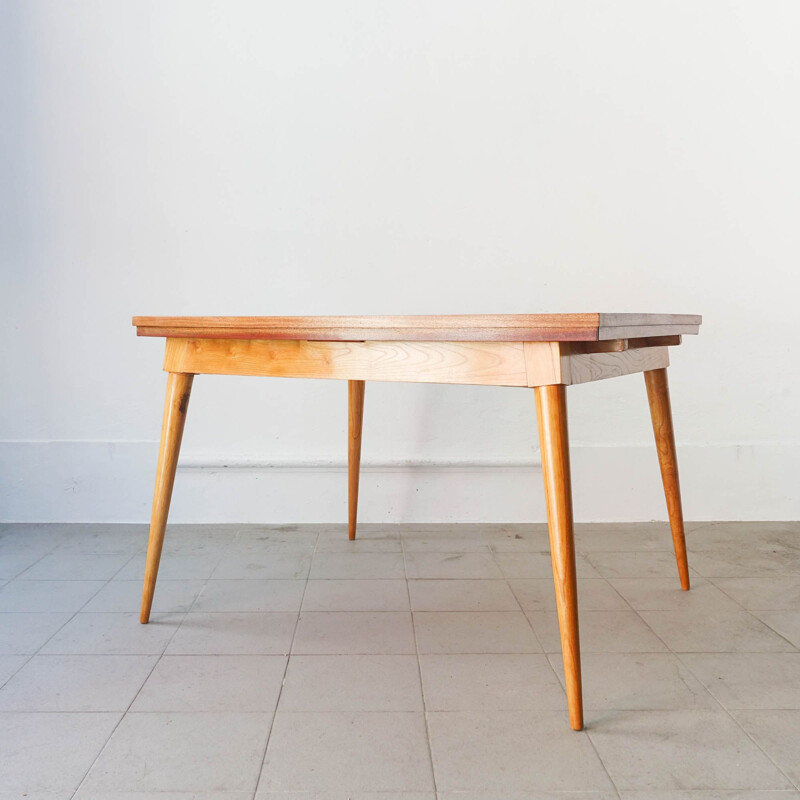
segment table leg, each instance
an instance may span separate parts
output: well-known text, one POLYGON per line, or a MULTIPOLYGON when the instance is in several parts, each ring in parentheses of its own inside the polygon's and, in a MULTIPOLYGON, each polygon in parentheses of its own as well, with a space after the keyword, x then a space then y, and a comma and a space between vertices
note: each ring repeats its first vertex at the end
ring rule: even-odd
POLYGON ((689 590, 690 584, 676 452, 667 373, 666 367, 644 372, 646 386, 668 512, 678 570, 682 589, 689 590))
POLYGON ((535 388, 538 422, 548 518, 550 542, 566 689, 571 727, 575 730, 583 729, 582 687, 580 653, 576 573, 571 488, 565 385, 548 385, 535 388))
POLYGON ((143 588, 140 622, 145 624, 149 621, 175 475, 191 390, 194 375, 190 374, 170 372, 168 377, 157 469, 143 588))
POLYGON ((361 452, 361 447, 365 382, 358 380, 349 380, 348 385, 348 414, 349 418, 348 433, 348 534, 350 540, 354 540, 356 536, 357 515, 361 452))

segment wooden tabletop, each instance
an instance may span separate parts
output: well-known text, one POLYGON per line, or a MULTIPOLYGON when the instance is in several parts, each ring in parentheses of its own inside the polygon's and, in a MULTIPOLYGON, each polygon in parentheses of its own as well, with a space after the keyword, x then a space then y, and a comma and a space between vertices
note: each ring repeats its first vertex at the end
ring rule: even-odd
POLYGON ((269 339, 325 341, 588 341, 682 334, 697 334, 702 318, 698 315, 675 314, 595 313, 557 314, 449 315, 435 316, 328 316, 200 317, 180 316, 158 317, 134 317, 133 322, 139 336, 223 339, 269 339))

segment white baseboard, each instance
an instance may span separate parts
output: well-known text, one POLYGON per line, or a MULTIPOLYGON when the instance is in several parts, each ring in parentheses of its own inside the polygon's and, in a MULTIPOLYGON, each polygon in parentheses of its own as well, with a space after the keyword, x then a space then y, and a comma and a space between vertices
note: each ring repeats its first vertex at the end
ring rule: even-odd
MULTIPOLYGON (((0 522, 143 522, 149 519, 157 446, 151 442, 0 442, 0 522)), ((540 466, 534 462, 484 461, 362 464, 359 518, 365 522, 508 522, 545 521, 545 513, 540 466)), ((346 521, 346 467, 344 462, 284 462, 276 465, 254 458, 207 458, 187 453, 178 470, 170 519, 174 522, 308 523, 346 521)), ((787 520, 800 518, 800 493, 797 483, 800 445, 785 444, 719 445, 679 445, 679 457, 686 519, 787 520)), ((604 447, 578 446, 572 448, 574 502, 576 521, 637 521, 667 518, 653 445, 604 447)))

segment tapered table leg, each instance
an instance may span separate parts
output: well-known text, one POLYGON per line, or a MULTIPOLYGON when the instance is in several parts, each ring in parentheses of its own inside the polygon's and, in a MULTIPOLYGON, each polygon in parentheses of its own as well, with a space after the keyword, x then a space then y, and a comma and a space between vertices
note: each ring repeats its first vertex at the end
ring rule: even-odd
POLYGON ((549 533, 566 689, 571 727, 575 730, 583 729, 582 689, 579 634, 576 569, 573 529, 572 503, 565 385, 549 385, 535 388, 540 443, 548 517, 549 533))
POLYGON ((351 380, 348 383, 348 414, 349 418, 348 431, 348 534, 350 540, 354 540, 356 536, 358 498, 360 471, 362 429, 365 381, 351 380))
POLYGON ((140 623, 148 623, 150 615, 175 475, 193 379, 193 374, 177 373, 168 373, 167 388, 158 459, 144 580, 140 619, 140 623))
POLYGON ((665 493, 669 519, 680 582, 683 590, 689 590, 690 583, 678 470, 667 373, 667 368, 644 371, 645 380, 663 484, 665 493))

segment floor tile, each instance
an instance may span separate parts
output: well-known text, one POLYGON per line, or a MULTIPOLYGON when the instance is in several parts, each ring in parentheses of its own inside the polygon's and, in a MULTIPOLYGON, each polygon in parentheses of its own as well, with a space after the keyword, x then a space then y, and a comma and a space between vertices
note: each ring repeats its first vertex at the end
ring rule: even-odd
POLYGON ((510 792, 482 791, 476 792, 440 792, 438 796, 439 800, 619 800, 619 795, 615 790, 601 791, 575 791, 577 792, 553 790, 554 791, 510 792))
MULTIPOLYGON (((629 606, 616 590, 604 579, 583 579, 578 581, 578 606, 583 610, 630 610, 629 606)), ((552 577, 540 579, 513 580, 508 583, 525 611, 556 611, 554 584, 552 577)))
POLYGON ((207 582, 199 594, 192 608, 193 612, 282 612, 299 611, 305 588, 305 580, 212 580, 207 582))
POLYGON ((5 792, 0 789, 0 800, 20 800, 21 795, 24 800, 70 800, 76 795, 70 790, 63 790, 52 792, 5 792))
POLYGON ((404 654, 415 653, 414 636, 410 612, 303 612, 300 617, 292 653, 301 654, 404 654))
POLYGON ((403 537, 403 549, 405 553, 418 552, 453 553, 477 552, 490 553, 490 547, 487 541, 482 537, 459 537, 447 532, 440 534, 432 532, 415 536, 403 537))
POLYGON ((52 543, 66 540, 85 528, 86 523, 13 523, 2 523, 2 541, 20 539, 38 541, 43 538, 52 543))
POLYGON ((790 611, 763 611, 753 612, 758 618, 773 630, 788 641, 796 648, 800 649, 800 609, 795 609, 790 611))
MULTIPOLYGON (((408 526, 404 525, 390 524, 358 523, 355 542, 370 541, 386 541, 391 540, 400 541, 401 533, 407 530, 408 526)), ((319 544, 329 541, 348 541, 348 527, 346 523, 340 524, 324 525, 320 531, 318 540, 319 544)))
POLYGON ((692 610, 644 611, 640 613, 647 623, 670 648, 677 652, 725 652, 746 651, 750 652, 789 651, 794 649, 789 643, 747 611, 722 611, 708 610, 704 613, 692 610))
POLYGON ((105 585, 105 581, 63 580, 22 580, 18 579, 5 584, 0 590, 0 612, 77 612, 105 585))
POLYGON ((285 656, 225 655, 204 656, 162 656, 141 690, 131 708, 132 712, 196 712, 215 711, 238 712, 274 712, 284 676, 287 660, 285 656))
POLYGON ((505 580, 487 580, 432 579, 428 580, 409 580, 408 585, 412 609, 416 611, 518 611, 520 607, 513 593, 505 580))
POLYGON ((259 790, 256 795, 256 800, 436 800, 437 796, 434 792, 344 792, 339 791, 307 792, 264 792, 259 790))
POLYGON ((624 552, 669 550, 672 546, 672 540, 668 522, 645 522, 643 523, 583 523, 575 525, 575 543, 576 551, 582 553, 607 552, 624 552))
POLYGON ((417 657, 412 655, 361 655, 307 656, 293 655, 290 660, 280 700, 279 711, 423 711, 422 695, 417 657))
POLYGON ((492 551, 496 553, 513 552, 536 552, 549 553, 550 548, 548 531, 546 523, 526 525, 510 526, 508 530, 486 537, 492 551))
POLYGON ((240 526, 232 525, 168 525, 165 536, 163 553, 171 556, 176 555, 194 556, 207 555, 214 555, 221 556, 237 550, 239 545, 240 526))
POLYGON ((369 580, 329 579, 313 580, 308 581, 303 602, 303 611, 407 611, 409 607, 408 591, 405 580, 369 580))
MULTIPOLYGON (((553 574, 551 555, 547 552, 526 552, 521 553, 497 553, 494 558, 507 579, 552 579, 553 574)), ((579 579, 596 579, 602 577, 598 571, 591 565, 584 555, 576 554, 576 571, 579 579)))
POLYGON ((503 576, 492 555, 487 553, 455 552, 405 552, 406 572, 408 579, 502 579, 503 576))
MULTIPOLYGON (((219 553, 195 555, 163 553, 160 562, 158 576, 158 580, 204 580, 210 577, 220 560, 219 553)), ((144 573, 145 561, 145 554, 134 556, 113 578, 117 580, 135 580, 142 581, 144 573)))
POLYGON ((23 573, 34 565, 49 552, 49 548, 33 547, 10 547, 0 547, 0 580, 10 580, 23 573))
POLYGON ((668 710, 664 711, 630 711, 610 712, 590 728, 589 734, 605 766, 618 789, 771 789, 792 788, 788 781, 726 712, 706 710, 668 710))
POLYGON ((2 756, 2 768, 0 772, 0 791, 17 793, 18 798, 40 792, 74 791, 102 748, 120 718, 120 713, 0 713, 0 752, 2 756))
MULTIPOLYGON (((584 706, 588 712, 613 710, 719 708, 718 704, 704 686, 676 656, 670 653, 588 653, 582 653, 582 673, 584 706)), ((560 654, 552 654, 548 657, 563 684, 563 666, 560 654)), ((597 724, 602 726, 602 720, 598 718, 597 724)))
POLYGON ((0 554, 12 549, 36 548, 41 551, 48 552, 61 543, 76 535, 76 531, 79 525, 64 523, 3 523, 3 527, 0 531, 0 554))
POLYGON ((743 710, 734 712, 734 716, 747 732, 799 789, 800 787, 800 735, 800 710, 743 710))
POLYGON ((739 521, 722 521, 724 522, 686 523, 687 535, 687 545, 691 550, 704 551, 715 551, 735 547, 742 548, 777 547, 789 545, 796 546, 800 538, 800 524, 796 521, 791 522, 739 521))
MULTIPOLYGON (((156 792, 136 791, 132 792, 124 791, 98 791, 88 790, 82 787, 74 795, 72 800, 252 800, 252 791, 241 792, 219 791, 197 792, 166 792, 160 791, 156 792)), ((299 800, 296 798, 289 798, 289 800, 299 800)), ((46 799, 41 800, 52 800, 52 798, 46 799)), ((1 796, 0 800, 4 800, 1 796)))
POLYGON ((509 792, 553 790, 609 790, 613 787, 586 734, 573 731, 565 724, 564 713, 551 711, 535 712, 482 711, 478 712, 433 712, 428 714, 428 720, 437 788, 441 792, 490 790, 506 798, 509 792))
POLYGON ((314 579, 403 579, 405 576, 403 564, 403 557, 401 553, 381 553, 369 552, 365 553, 317 552, 314 557, 309 578, 314 579))
POLYGON ((800 575, 800 550, 788 549, 779 549, 735 546, 730 548, 720 548, 713 551, 694 552, 691 556, 692 567, 701 575, 712 578, 735 577, 760 577, 776 575, 800 575))
POLYGON ((681 655, 681 659, 722 705, 729 709, 800 709, 800 653, 693 653, 681 655))
POLYGON ((4 685, 27 661, 29 657, 24 655, 0 655, 0 687, 4 685))
POLYGON ((72 617, 72 613, 1 613, 0 618, 0 655, 34 654, 49 639, 72 617))
POLYGON ((229 654, 252 655, 285 655, 289 653, 298 615, 294 613, 191 613, 187 614, 166 650, 167 655, 224 655, 229 654))
POLYGON ((87 791, 211 791, 224 789, 231 791, 255 791, 261 759, 269 732, 271 714, 210 712, 173 714, 161 713, 130 713, 125 716, 87 776, 83 788, 87 791))
POLYGON ((542 653, 541 646, 522 612, 414 612, 414 623, 419 653, 542 653))
POLYGON ((148 524, 89 524, 81 527, 82 529, 56 546, 53 554, 125 554, 132 555, 146 550, 149 528, 148 524))
POLYGON ((0 711, 75 712, 125 711, 147 678, 157 660, 156 656, 85 655, 73 656, 36 655, 0 689, 0 711))
POLYGON ((222 558, 213 573, 213 579, 271 579, 304 580, 308 575, 312 557, 307 554, 285 553, 256 552, 246 555, 230 555, 222 558))
POLYGON ((612 578, 608 580, 618 593, 637 611, 652 610, 694 610, 699 616, 710 609, 737 611, 741 609, 740 605, 706 579, 692 576, 690 591, 682 591, 677 575, 669 578, 612 578))
POLYGON ((477 540, 487 540, 495 536, 502 526, 496 524, 470 523, 406 523, 393 526, 397 531, 399 536, 403 541, 410 540, 445 537, 466 538, 477 540))
MULTIPOLYGON (((235 547, 247 546, 255 550, 262 548, 269 550, 273 548, 295 548, 305 550, 310 547, 314 547, 320 538, 320 526, 314 525, 244 525, 239 527, 235 547)), ((342 525, 339 537, 347 540, 346 525, 342 525)))
MULTIPOLYGON (((290 555, 311 558, 316 550, 315 545, 279 539, 264 541, 259 541, 239 538, 218 551, 225 557, 242 556, 248 556, 260 561, 269 556, 276 555, 290 555)), ((205 546, 207 551, 211 553, 212 543, 205 546)))
POLYGON ((560 684, 545 655, 537 654, 449 654, 449 655, 420 655, 420 666, 424 690, 425 706, 428 711, 508 711, 566 709, 566 699, 560 684))
POLYGON ((745 608, 753 610, 795 610, 800 608, 800 576, 771 576, 768 577, 718 578, 713 580, 716 586, 745 608))
MULTIPOLYGON (((634 611, 581 611, 579 615, 580 644, 582 653, 647 653, 662 652, 667 650, 665 645, 642 620, 634 611)), ((561 652, 561 642, 556 612, 526 612, 531 624, 545 651, 549 653, 561 652)))
POLYGON ((138 614, 126 613, 78 613, 42 647, 42 654, 75 655, 85 654, 132 655, 161 654, 178 627, 182 615, 153 615, 148 625, 140 624, 138 614))
POLYGON ((349 540, 346 531, 331 537, 321 537, 316 546, 315 553, 331 553, 338 552, 355 554, 368 553, 402 553, 402 545, 399 538, 356 538, 356 540, 349 540))
POLYGON ((44 557, 20 575, 18 579, 27 580, 78 580, 82 581, 97 580, 109 580, 124 567, 131 557, 129 554, 75 554, 55 552, 44 557))
MULTIPOLYGON (((602 577, 609 578, 669 578, 678 579, 678 575, 675 554, 671 551, 663 551, 633 552, 593 552, 585 556, 602 577)), ((693 566, 690 561, 690 571, 693 566)))
POLYGON ((42 555, 76 535, 76 525, 64 523, 58 524, 18 523, 4 528, 0 536, 0 556, 12 550, 26 549, 31 550, 37 549, 42 555))
POLYGON ((259 792, 286 790, 301 791, 317 790, 357 792, 424 791, 434 789, 423 714, 410 712, 342 712, 300 713, 279 711, 276 716, 259 784, 259 792))
POLYGON ((619 794, 620 800, 800 800, 800 793, 793 790, 737 790, 714 789, 710 790, 697 790, 633 791, 624 791, 619 794))
MULTIPOLYGON (((85 612, 97 612, 138 613, 142 599, 142 579, 137 580, 114 580, 107 583, 91 598, 81 610, 85 612)), ((154 596, 152 611, 156 614, 175 612, 179 613, 188 611, 202 588, 205 584, 205 580, 170 580, 159 577, 154 596)))

